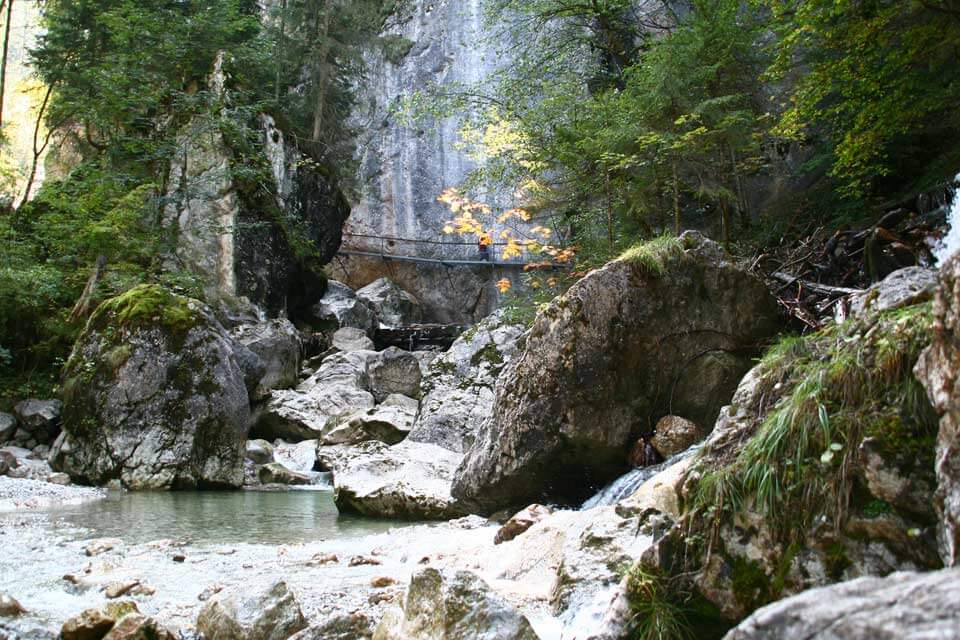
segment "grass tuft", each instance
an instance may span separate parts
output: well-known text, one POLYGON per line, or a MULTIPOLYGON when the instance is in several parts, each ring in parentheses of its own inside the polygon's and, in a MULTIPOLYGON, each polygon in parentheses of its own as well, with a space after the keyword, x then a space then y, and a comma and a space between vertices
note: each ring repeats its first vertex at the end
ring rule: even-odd
POLYGON ((623 252, 616 260, 637 266, 643 271, 650 275, 657 277, 663 276, 667 260, 671 257, 682 255, 684 248, 682 239, 668 235, 663 235, 651 240, 637 244, 623 252))
POLYGON ((932 468, 937 419, 911 369, 928 342, 932 327, 931 305, 923 304, 830 328, 810 336, 784 339, 761 360, 765 380, 771 380, 777 400, 767 412, 755 434, 743 445, 732 464, 705 472, 692 496, 691 509, 706 518, 714 535, 738 513, 749 510, 761 513, 786 545, 801 540, 816 520, 826 518, 839 532, 849 514, 861 441, 873 436, 891 456, 905 451, 916 457, 918 465, 932 468))

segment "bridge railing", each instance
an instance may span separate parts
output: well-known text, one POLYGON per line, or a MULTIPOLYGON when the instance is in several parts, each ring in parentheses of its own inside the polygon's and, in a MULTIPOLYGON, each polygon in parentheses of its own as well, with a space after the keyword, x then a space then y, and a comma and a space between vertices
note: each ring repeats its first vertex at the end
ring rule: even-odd
POLYGON ((450 264, 489 264, 497 266, 516 266, 521 267, 529 264, 545 262, 543 256, 524 249, 522 255, 503 258, 503 250, 509 244, 505 242, 495 242, 491 245, 487 257, 483 256, 477 241, 465 241, 442 236, 438 239, 419 239, 356 233, 343 233, 344 241, 339 255, 350 256, 379 257, 386 260, 392 260, 450 264))

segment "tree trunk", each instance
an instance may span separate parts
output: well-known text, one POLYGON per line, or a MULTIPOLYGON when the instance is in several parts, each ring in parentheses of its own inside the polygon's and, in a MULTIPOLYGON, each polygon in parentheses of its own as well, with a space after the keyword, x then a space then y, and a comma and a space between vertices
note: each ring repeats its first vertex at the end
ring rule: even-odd
POLYGON ((607 228, 608 242, 611 253, 614 249, 615 244, 614 237, 614 222, 610 175, 609 169, 605 173, 605 184, 607 211, 607 228))
POLYGON ((46 133, 43 144, 38 147, 40 129, 53 89, 53 85, 49 85, 45 94, 44 99, 38 112, 34 127, 33 138, 33 155, 30 173, 26 185, 21 204, 29 200, 31 191, 33 186, 40 157, 48 145, 55 128, 51 127, 46 133))
POLYGON ((276 70, 275 93, 275 103, 279 105, 281 93, 281 84, 283 65, 284 45, 286 22, 287 0, 281 0, 281 6, 280 27, 276 50, 276 70))
POLYGON ((0 128, 2 128, 3 122, 3 104, 5 96, 6 84, 7 67, 9 52, 10 38, 12 22, 12 15, 14 0, 8 0, 6 7, 6 16, 5 33, 2 54, 2 60, 0 60, 0 128))
POLYGON ((319 49, 317 53, 317 62, 314 79, 316 90, 316 98, 314 109, 312 140, 319 147, 322 133, 326 94, 326 89, 328 70, 327 60, 330 50, 329 31, 331 7, 325 2, 321 4, 322 14, 319 18, 319 24, 317 30, 317 37, 320 43, 319 49))
POLYGON ((679 199, 679 187, 677 162, 675 157, 672 162, 673 203, 675 228, 675 233, 678 237, 681 233, 681 217, 679 199))
POLYGON ((97 259, 93 271, 90 276, 80 297, 70 313, 69 321, 73 322, 87 316, 89 312, 90 304, 107 263, 106 255, 100 254, 97 259))

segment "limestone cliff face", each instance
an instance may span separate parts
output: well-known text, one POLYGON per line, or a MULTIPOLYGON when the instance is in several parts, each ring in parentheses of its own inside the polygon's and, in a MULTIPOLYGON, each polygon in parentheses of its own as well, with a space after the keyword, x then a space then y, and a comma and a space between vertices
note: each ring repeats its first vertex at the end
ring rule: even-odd
MULTIPOLYGON (((437 199, 445 189, 460 185, 477 165, 460 146, 459 129, 470 114, 407 123, 394 112, 404 96, 435 87, 448 91, 483 83, 500 65, 507 64, 508 43, 500 42, 488 31, 483 15, 489 0, 412 0, 388 20, 379 45, 368 53, 368 73, 360 88, 358 105, 351 117, 357 136, 358 190, 345 230, 344 247, 355 250, 432 257, 477 259, 477 248, 469 239, 443 236, 442 227, 453 216, 437 199), (391 237, 447 242, 447 246, 422 243, 386 242, 361 236, 391 237), (466 242, 455 247, 451 242, 466 242)), ((493 283, 500 278, 516 275, 517 269, 470 268, 398 263, 387 264, 380 260, 351 257, 333 264, 335 277, 356 288, 388 275, 420 299, 430 320, 471 321, 485 316, 496 306, 497 296, 493 283)), ((489 189, 480 196, 490 205, 509 206, 509 196, 489 189)))
MULTIPOLYGON (((163 225, 170 235, 173 248, 169 267, 188 271, 198 277, 208 300, 220 300, 233 311, 265 317, 297 316, 298 311, 316 302, 326 290, 321 267, 335 256, 340 244, 342 226, 350 207, 332 181, 298 152, 268 116, 261 116, 260 125, 264 138, 266 183, 272 179, 273 200, 258 182, 251 189, 250 178, 236 171, 235 151, 215 121, 200 118, 188 124, 181 133, 178 154, 171 163, 163 225), (310 239, 317 251, 309 257, 298 251, 296 243, 310 239)), ((224 92, 219 62, 210 80, 211 89, 224 92)), ((244 174, 256 168, 244 165, 244 174)))

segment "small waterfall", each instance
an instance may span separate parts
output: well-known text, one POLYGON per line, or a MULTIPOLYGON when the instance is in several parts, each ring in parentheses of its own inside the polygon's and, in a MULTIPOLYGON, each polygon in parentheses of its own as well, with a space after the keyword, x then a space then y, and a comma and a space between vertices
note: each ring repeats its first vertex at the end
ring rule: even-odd
POLYGON ((639 468, 629 472, 614 481, 584 503, 580 509, 585 510, 602 506, 611 506, 630 496, 648 480, 667 468, 692 456, 701 449, 702 444, 697 444, 665 461, 657 465, 639 468))
MULTIPOLYGON (((947 215, 947 223, 950 227, 948 233, 935 251, 937 263, 941 265, 960 250, 960 188, 955 192, 952 205, 947 215)), ((956 178, 956 182, 960 182, 960 173, 956 178)))

